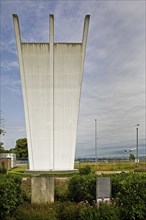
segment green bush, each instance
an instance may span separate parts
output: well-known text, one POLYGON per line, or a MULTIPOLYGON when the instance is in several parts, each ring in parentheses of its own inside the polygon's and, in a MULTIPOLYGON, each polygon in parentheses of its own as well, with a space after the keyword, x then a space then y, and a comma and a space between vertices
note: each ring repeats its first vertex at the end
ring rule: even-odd
POLYGON ((69 202, 66 202, 62 203, 58 203, 56 206, 57 219, 66 220, 71 220, 80 219, 78 218, 79 214, 79 210, 77 204, 69 202))
POLYGON ((27 203, 22 205, 17 208, 15 216, 16 220, 54 220, 58 219, 56 217, 56 213, 54 208, 54 204, 48 205, 50 204, 31 204, 27 203))
POLYGON ((79 204, 68 202, 64 202, 66 203, 62 203, 58 204, 57 212, 58 214, 58 219, 67 220, 98 220, 99 218, 99 211, 97 207, 90 206, 89 204, 79 204))
MULTIPOLYGON (((111 176, 112 182, 112 195, 120 213, 120 219, 123 220, 129 220, 133 219, 142 220, 146 217, 146 175, 138 173, 131 173, 127 174, 125 173, 121 173, 123 174, 119 174, 111 176)), ((84 200, 88 200, 91 205, 93 200, 95 200, 96 196, 96 178, 97 176, 93 174, 89 174, 87 175, 80 175, 70 178, 68 186, 68 200, 75 202, 79 202, 84 200)), ((112 209, 110 205, 110 214, 111 216, 112 209)), ((112 211, 115 213, 116 210, 112 211)))
POLYGON ((121 215, 121 220, 133 220, 131 219, 144 220, 145 217, 146 219, 146 175, 136 174, 130 173, 132 174, 124 174, 116 175, 112 177, 112 192, 113 196, 116 200, 116 203, 120 211, 121 215))
POLYGON ((98 208, 94 206, 94 207, 87 204, 88 205, 80 205, 79 210, 79 218, 77 219, 84 220, 93 220, 97 219, 96 220, 100 219, 100 213, 98 208))
POLYGON ((68 183, 68 191, 67 196, 68 200, 75 202, 79 202, 84 200, 88 200, 91 204, 92 202, 92 201, 96 199, 96 175, 94 174, 89 174, 87 175, 80 175, 71 177, 68 183))
POLYGON ((55 193, 54 191, 55 195, 55 201, 58 201, 63 202, 67 200, 67 196, 68 184, 68 180, 65 178, 57 179, 56 177, 55 182, 55 193))
POLYGON ((96 206, 91 206, 88 204, 80 204, 68 202, 63 202, 65 203, 44 204, 24 204, 18 207, 15 215, 15 219, 18 220, 119 220, 118 216, 118 212, 116 208, 112 205, 108 205, 103 203, 102 204, 99 208, 96 206))
POLYGON ((77 204, 69 202, 65 202, 63 203, 42 204, 28 204, 30 203, 24 204, 18 207, 15 216, 16 220, 74 220, 79 219, 79 209, 77 204))
POLYGON ((21 179, 19 176, 9 175, 2 175, 1 173, 0 178, 0 219, 6 219, 4 218, 8 215, 11 215, 15 210, 18 205, 22 203, 23 199, 22 200, 21 189, 21 179))
POLYGON ((86 175, 91 173, 91 166, 87 165, 85 167, 81 168, 79 168, 79 173, 82 175, 86 175))
POLYGON ((7 173, 7 169, 3 167, 0 167, 0 174, 6 174, 7 173))
POLYGON ((105 202, 103 203, 101 203, 99 210, 100 218, 98 219, 103 220, 119 220, 120 218, 120 214, 118 208, 111 204, 112 205, 110 205, 105 202))

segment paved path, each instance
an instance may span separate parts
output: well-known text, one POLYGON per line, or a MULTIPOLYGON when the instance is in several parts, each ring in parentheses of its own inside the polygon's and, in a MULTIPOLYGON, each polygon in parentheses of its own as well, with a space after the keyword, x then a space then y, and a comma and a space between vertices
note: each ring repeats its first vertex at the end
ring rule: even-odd
POLYGON ((111 174, 124 173, 129 173, 131 171, 126 171, 128 170, 124 171, 96 171, 95 173, 98 175, 107 174, 111 174))

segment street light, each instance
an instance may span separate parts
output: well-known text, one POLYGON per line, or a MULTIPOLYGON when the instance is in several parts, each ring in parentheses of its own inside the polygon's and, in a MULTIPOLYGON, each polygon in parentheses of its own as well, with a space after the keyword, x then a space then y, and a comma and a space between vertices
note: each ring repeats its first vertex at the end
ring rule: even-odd
POLYGON ((97 164, 97 119, 95 119, 95 161, 97 164))
POLYGON ((140 126, 140 124, 136 124, 135 127, 136 125, 136 163, 140 162, 139 161, 138 156, 138 126, 140 126))

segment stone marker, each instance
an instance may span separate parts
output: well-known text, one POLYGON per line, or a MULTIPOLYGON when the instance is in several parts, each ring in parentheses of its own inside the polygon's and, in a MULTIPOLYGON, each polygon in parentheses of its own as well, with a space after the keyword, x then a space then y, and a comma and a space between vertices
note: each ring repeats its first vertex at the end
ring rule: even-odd
POLYGON ((105 200, 109 201, 111 197, 111 182, 110 177, 98 177, 96 183, 96 198, 97 202, 103 201, 107 201, 105 200))

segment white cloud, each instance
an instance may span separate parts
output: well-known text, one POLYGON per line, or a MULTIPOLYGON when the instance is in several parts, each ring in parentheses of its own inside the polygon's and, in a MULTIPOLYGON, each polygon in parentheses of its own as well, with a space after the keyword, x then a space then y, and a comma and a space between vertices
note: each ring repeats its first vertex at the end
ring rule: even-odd
POLYGON ((16 49, 16 42, 13 40, 15 39, 11 40, 8 42, 5 41, 1 42, 0 41, 1 49, 4 53, 5 52, 10 53, 16 55, 17 54, 16 49))
POLYGON ((2 61, 1 64, 1 69, 4 71, 11 71, 19 68, 18 63, 18 61, 2 61))
POLYGON ((10 91, 14 94, 19 96, 22 95, 21 84, 21 83, 20 79, 17 78, 16 80, 16 77, 10 77, 10 75, 4 75, 6 76, 2 76, 1 79, 1 87, 3 96, 2 94, 1 98, 4 99, 5 95, 5 92, 4 94, 3 90, 8 92, 9 91, 10 91))

